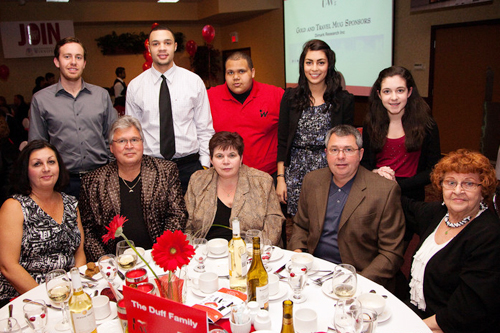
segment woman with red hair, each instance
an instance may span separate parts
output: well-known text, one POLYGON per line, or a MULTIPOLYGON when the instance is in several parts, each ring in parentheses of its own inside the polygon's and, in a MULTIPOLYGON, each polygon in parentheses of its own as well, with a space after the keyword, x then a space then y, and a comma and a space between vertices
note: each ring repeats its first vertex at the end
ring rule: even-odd
POLYGON ((431 181, 434 187, 443 194, 443 202, 425 203, 404 198, 403 202, 408 228, 420 235, 421 241, 412 262, 410 288, 410 305, 423 318, 425 323, 435 332, 492 332, 497 330, 500 324, 498 313, 500 309, 500 298, 496 297, 500 283, 500 222, 497 216, 487 208, 485 203, 494 193, 497 183, 495 171, 486 157, 477 152, 461 149, 447 155, 437 163, 431 175, 431 181))

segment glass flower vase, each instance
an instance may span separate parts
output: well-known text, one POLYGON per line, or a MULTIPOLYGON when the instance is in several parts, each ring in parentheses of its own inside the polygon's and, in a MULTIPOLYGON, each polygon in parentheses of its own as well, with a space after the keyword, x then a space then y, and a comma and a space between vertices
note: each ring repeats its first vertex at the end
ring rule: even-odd
POLYGON ((180 303, 186 303, 187 287, 187 264, 173 271, 169 271, 164 275, 160 276, 159 279, 155 279, 159 291, 159 295, 164 298, 180 303))

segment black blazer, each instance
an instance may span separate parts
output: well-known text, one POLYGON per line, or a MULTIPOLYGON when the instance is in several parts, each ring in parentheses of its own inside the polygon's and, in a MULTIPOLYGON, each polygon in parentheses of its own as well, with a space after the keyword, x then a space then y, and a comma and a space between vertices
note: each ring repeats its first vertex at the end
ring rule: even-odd
MULTIPOLYGON (((278 147, 277 162, 284 162, 287 167, 290 162, 290 153, 294 137, 296 133, 299 121, 302 115, 303 110, 293 109, 291 96, 294 88, 287 88, 281 101, 280 110, 278 130, 278 147)), ((331 112, 331 127, 342 124, 348 124, 352 125, 354 120, 354 96, 347 91, 343 90, 344 91, 337 92, 339 104, 337 108, 331 112)))

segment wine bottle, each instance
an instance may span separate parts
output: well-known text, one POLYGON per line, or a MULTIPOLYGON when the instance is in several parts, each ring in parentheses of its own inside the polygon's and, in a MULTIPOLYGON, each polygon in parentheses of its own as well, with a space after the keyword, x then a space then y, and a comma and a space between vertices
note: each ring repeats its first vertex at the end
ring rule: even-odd
POLYGON ((282 326, 281 333, 294 333, 293 318, 293 302, 290 300, 286 300, 284 301, 283 302, 283 321, 282 326))
POLYGON ((97 327, 91 297, 83 291, 81 280, 78 268, 74 267, 70 270, 71 274, 73 289, 73 294, 69 300, 69 307, 72 327, 73 333, 97 333, 97 327))
POLYGON ((232 228, 233 236, 228 245, 229 255, 229 272, 230 288, 236 290, 243 292, 246 292, 247 288, 247 281, 246 277, 247 269, 247 261, 246 246, 245 241, 241 238, 240 231, 240 221, 236 216, 232 221, 232 228))
POLYGON ((260 252, 260 237, 253 237, 253 253, 252 262, 249 270, 247 276, 247 288, 248 302, 252 301, 256 301, 259 305, 261 309, 268 310, 269 304, 268 276, 268 274, 264 267, 261 257, 260 252))

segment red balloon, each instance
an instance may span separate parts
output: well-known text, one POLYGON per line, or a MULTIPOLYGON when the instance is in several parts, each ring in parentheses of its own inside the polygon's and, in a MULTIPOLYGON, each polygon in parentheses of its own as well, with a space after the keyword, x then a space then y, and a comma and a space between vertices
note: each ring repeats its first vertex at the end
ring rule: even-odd
POLYGON ((190 40, 186 42, 186 50, 191 57, 194 56, 197 50, 197 45, 195 41, 191 40, 190 40))
POLYGON ((148 50, 149 50, 149 39, 147 38, 144 43, 145 49, 148 50))
POLYGON ((6 80, 9 76, 10 72, 9 68, 5 65, 1 65, 0 68, 0 79, 6 80))
POLYGON ((143 64, 142 68, 144 72, 145 71, 151 68, 152 64, 151 62, 147 62, 147 61, 143 64))
POLYGON ((158 26, 160 24, 158 23, 153 23, 151 27, 151 30, 158 26))
POLYGON ((145 50, 143 53, 144 59, 145 57, 146 62, 152 62, 152 56, 150 52, 148 51, 150 50, 145 50))
POLYGON ((211 25, 207 25, 203 27, 202 31, 202 35, 205 41, 209 44, 212 42, 215 36, 215 30, 211 25))

